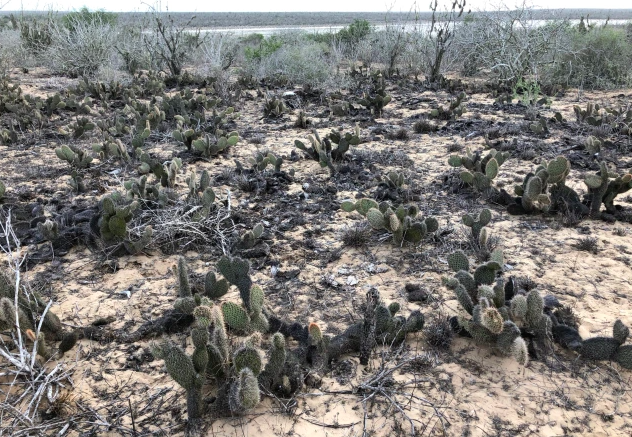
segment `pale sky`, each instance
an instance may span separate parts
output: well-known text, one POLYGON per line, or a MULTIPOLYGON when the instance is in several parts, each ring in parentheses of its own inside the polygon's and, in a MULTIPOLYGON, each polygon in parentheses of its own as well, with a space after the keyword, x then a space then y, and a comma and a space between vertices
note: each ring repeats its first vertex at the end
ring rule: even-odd
MULTIPOLYGON (((400 0, 396 1, 382 0, 320 0, 307 2, 294 0, 236 0, 226 1, 192 0, 162 0, 162 9, 177 12, 295 12, 302 11, 309 12, 316 11, 339 12, 380 12, 388 10, 395 12, 408 12, 414 3, 412 0, 400 0)), ((85 5, 91 10, 102 9, 113 12, 139 11, 143 12, 148 10, 148 5, 156 5, 155 0, 142 1, 138 0, 9 0, 2 10, 48 10, 67 11, 80 8, 85 5)), ((529 4, 537 8, 555 9, 570 8, 584 8, 619 9, 632 8, 631 0, 605 0, 598 2, 591 0, 530 0, 529 4)), ((518 1, 514 0, 502 1, 470 0, 467 7, 476 10, 486 9, 486 5, 496 5, 500 3, 512 8, 518 1)), ((418 10, 428 10, 429 0, 419 0, 418 5, 418 10)), ((8 1, 0 0, 0 6, 8 1)))

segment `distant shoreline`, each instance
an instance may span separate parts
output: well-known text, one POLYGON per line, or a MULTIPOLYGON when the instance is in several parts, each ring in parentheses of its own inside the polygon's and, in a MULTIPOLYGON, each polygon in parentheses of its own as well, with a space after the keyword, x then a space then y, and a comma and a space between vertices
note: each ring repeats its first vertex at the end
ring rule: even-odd
MULTIPOLYGON (((366 20, 375 25, 386 22, 417 21, 425 21, 431 18, 431 12, 405 13, 399 12, 276 12, 170 12, 178 20, 188 20, 192 15, 196 16, 193 25, 208 29, 221 28, 250 27, 346 26, 356 19, 366 20)), ((560 19, 578 19, 582 16, 597 20, 604 20, 608 18, 615 20, 632 20, 632 9, 533 9, 528 12, 533 20, 560 19)), ((146 16, 147 12, 118 12, 120 24, 132 23, 140 17, 146 16)), ((49 11, 0 11, 0 16, 12 14, 22 14, 33 17, 46 15, 49 11)), ((474 16, 484 14, 488 12, 471 12, 474 16)), ((54 13, 62 15, 68 11, 54 13)))

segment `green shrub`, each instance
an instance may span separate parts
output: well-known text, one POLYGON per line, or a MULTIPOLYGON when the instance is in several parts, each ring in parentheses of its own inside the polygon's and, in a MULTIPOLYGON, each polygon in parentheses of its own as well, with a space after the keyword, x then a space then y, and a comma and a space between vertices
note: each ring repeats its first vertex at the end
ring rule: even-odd
POLYGON ((258 47, 251 47, 249 46, 245 47, 245 54, 246 60, 251 62, 255 61, 259 61, 270 56, 282 47, 283 43, 276 35, 273 35, 268 38, 261 38, 258 47))
POLYGON ((569 29, 571 48, 562 58, 560 62, 556 63, 549 80, 555 83, 592 89, 621 87, 631 83, 630 64, 632 60, 632 47, 627 39, 625 30, 611 27, 594 28, 584 33, 573 29, 569 29))
POLYGON ((77 28, 77 24, 80 23, 91 25, 103 25, 116 26, 118 18, 116 14, 102 10, 92 12, 85 6, 78 11, 74 11, 67 14, 62 17, 61 20, 62 25, 69 31, 74 32, 77 28))
POLYGON ((49 26, 51 38, 51 45, 44 54, 45 61, 53 71, 72 77, 95 74, 102 66, 110 63, 116 38, 116 32, 112 26, 96 21, 89 22, 73 19, 73 30, 71 31, 63 25, 52 23, 49 26))

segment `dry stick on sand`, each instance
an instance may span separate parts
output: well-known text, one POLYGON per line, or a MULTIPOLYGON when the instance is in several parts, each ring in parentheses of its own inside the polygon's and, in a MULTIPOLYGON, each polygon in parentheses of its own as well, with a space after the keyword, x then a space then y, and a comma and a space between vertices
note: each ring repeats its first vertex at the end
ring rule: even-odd
POLYGON ((390 407, 394 408, 410 425, 412 437, 418 434, 413 420, 406 412, 415 403, 432 408, 436 417, 440 420, 445 432, 444 421, 449 427, 449 422, 440 409, 446 407, 440 407, 427 399, 415 395, 414 390, 421 381, 415 378, 411 381, 403 383, 397 383, 394 377, 394 373, 407 366, 413 365, 421 359, 427 361, 427 357, 416 355, 411 356, 407 354, 400 357, 402 347, 387 359, 388 354, 384 353, 381 360, 379 370, 368 379, 358 385, 355 391, 363 395, 362 403, 365 411, 364 430, 363 435, 368 435, 366 428, 367 409, 366 405, 367 401, 374 402, 378 396, 383 396, 387 401, 390 407), (403 395, 407 400, 403 405, 400 399, 403 395), (408 388, 413 388, 410 392, 404 390, 408 388))
POLYGON ((21 245, 13 229, 11 221, 11 211, 0 210, 0 230, 5 239, 6 247, 2 249, 7 259, 8 265, 15 278, 15 293, 14 298, 15 316, 15 330, 11 331, 11 341, 6 341, 0 336, 0 356, 5 360, 0 366, 0 377, 11 380, 4 400, 0 402, 0 422, 7 425, 10 421, 5 418, 5 414, 13 417, 12 426, 33 426, 44 395, 51 404, 60 396, 60 389, 65 387, 64 381, 69 381, 71 370, 65 370, 62 364, 58 363, 52 369, 41 365, 36 361, 38 340, 45 314, 50 308, 52 301, 48 303, 41 316, 35 332, 35 339, 32 350, 27 349, 20 327, 19 306, 18 298, 20 291, 28 289, 21 282, 22 278, 20 270, 26 259, 25 255, 20 257, 21 245), (16 347, 17 351, 12 350, 16 347))
POLYGON ((201 220, 193 220, 192 217, 200 207, 193 207, 185 201, 179 201, 174 206, 157 209, 143 208, 142 212, 132 223, 129 233, 139 239, 147 225, 151 225, 153 230, 152 239, 153 244, 160 246, 169 244, 174 247, 184 249, 190 246, 205 246, 218 245, 226 256, 230 251, 230 237, 235 228, 231 220, 231 196, 229 190, 227 194, 226 206, 220 205, 205 218, 201 220))

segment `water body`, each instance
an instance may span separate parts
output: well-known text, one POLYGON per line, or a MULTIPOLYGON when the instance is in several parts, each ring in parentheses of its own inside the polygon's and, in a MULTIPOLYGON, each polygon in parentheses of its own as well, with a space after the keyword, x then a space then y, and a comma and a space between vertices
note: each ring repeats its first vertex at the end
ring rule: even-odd
MULTIPOLYGON (((275 34, 287 32, 301 32, 321 34, 322 33, 335 33, 347 26, 337 25, 303 26, 299 25, 297 26, 281 26, 259 27, 222 27, 201 29, 201 32, 216 33, 230 33, 239 36, 247 36, 253 34, 260 34, 266 37, 275 34)), ((428 31, 431 25, 430 21, 420 21, 415 23, 409 23, 401 24, 393 23, 388 25, 410 31, 428 31)), ((631 21, 627 20, 609 20, 607 25, 620 26, 625 25, 631 21)), ((533 20, 529 23, 540 26, 555 20, 533 20)), ((591 25, 601 26, 606 23, 606 20, 590 20, 591 25)), ((384 24, 372 25, 376 31, 385 30, 387 26, 384 24)), ((567 20, 574 25, 578 24, 581 20, 567 20)))

